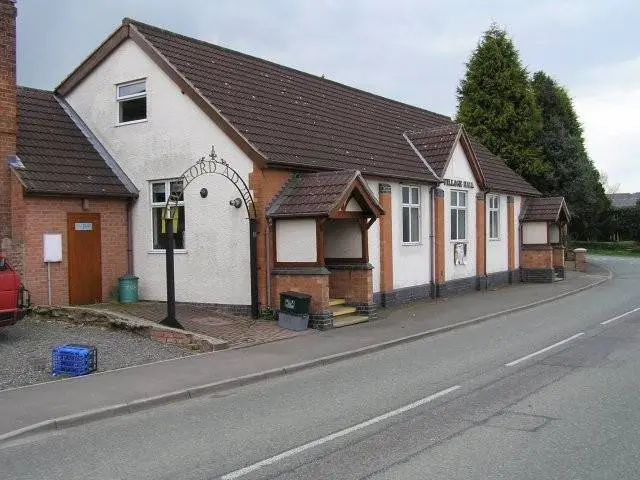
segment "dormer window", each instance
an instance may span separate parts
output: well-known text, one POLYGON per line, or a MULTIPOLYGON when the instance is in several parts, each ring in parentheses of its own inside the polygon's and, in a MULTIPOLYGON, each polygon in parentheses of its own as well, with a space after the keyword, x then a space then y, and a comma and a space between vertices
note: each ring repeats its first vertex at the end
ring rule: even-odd
POLYGON ((118 103, 118 123, 121 124, 146 120, 147 116, 147 101, 146 80, 137 80, 139 81, 129 82, 117 85, 116 99, 118 103))

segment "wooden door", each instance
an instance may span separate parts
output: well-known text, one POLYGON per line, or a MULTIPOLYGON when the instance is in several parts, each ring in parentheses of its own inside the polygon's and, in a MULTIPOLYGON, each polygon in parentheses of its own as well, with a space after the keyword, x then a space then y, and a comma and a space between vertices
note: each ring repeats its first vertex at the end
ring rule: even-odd
POLYGON ((69 304, 86 304, 102 302, 101 270, 101 238, 100 215, 92 213, 68 213, 68 259, 69 281, 69 304))

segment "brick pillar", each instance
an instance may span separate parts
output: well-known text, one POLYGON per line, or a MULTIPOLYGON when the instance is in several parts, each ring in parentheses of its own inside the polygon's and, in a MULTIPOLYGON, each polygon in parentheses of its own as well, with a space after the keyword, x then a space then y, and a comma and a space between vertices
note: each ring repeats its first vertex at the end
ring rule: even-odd
MULTIPOLYGON (((16 154, 17 111, 16 98, 16 18, 17 12, 13 0, 0 0, 0 238, 4 239, 11 236, 11 174, 8 164, 8 156, 16 154)), ((3 241, 3 246, 7 242, 3 241)))
POLYGON ((393 292, 393 255, 392 214, 391 187, 389 184, 379 183, 379 201, 384 211, 384 215, 379 218, 380 244, 380 286, 382 305, 386 306, 386 294, 393 292))
POLYGON ((479 279, 478 286, 479 289, 486 289, 486 273, 485 269, 486 245, 486 202, 484 193, 478 193, 476 197, 476 275, 479 279))
POLYGON ((515 221, 514 200, 514 196, 507 196, 507 233, 508 255, 508 261, 509 283, 513 283, 513 272, 515 269, 515 221))
POLYGON ((439 297, 439 286, 445 282, 445 224, 444 191, 441 189, 435 189, 434 194, 434 219, 435 227, 434 232, 435 256, 434 275, 433 280, 435 284, 435 294, 439 297))
POLYGON ((574 249, 575 259, 575 267, 576 271, 585 272, 587 271, 586 254, 587 250, 583 248, 574 249))
POLYGON ((564 247, 560 246, 553 246, 553 265, 555 273, 561 278, 566 278, 565 269, 565 251, 564 247))

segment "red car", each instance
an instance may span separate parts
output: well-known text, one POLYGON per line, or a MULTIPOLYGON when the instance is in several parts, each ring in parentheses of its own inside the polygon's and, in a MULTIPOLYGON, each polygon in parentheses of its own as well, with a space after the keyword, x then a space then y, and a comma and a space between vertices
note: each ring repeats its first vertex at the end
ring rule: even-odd
POLYGON ((15 270, 4 258, 0 257, 0 329, 15 324, 18 320, 22 319, 30 307, 30 294, 24 287, 18 274, 15 270))

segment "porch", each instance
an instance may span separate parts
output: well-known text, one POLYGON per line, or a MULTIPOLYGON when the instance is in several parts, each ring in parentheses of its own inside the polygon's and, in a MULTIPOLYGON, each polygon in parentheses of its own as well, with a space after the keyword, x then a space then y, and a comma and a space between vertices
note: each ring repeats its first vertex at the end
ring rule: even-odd
POLYGON ((383 211, 358 171, 344 171, 295 175, 276 198, 268 212, 272 252, 270 260, 270 296, 272 305, 279 305, 279 294, 285 291, 295 291, 311 295, 310 325, 320 329, 344 326, 367 321, 374 310, 372 274, 373 266, 369 263, 368 242, 368 230, 383 211))

